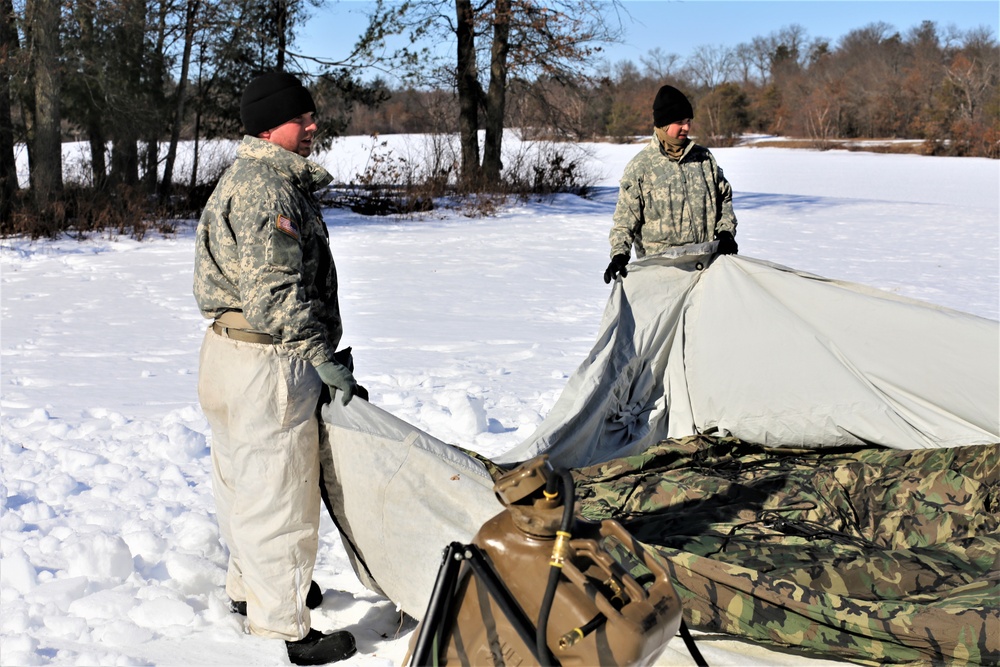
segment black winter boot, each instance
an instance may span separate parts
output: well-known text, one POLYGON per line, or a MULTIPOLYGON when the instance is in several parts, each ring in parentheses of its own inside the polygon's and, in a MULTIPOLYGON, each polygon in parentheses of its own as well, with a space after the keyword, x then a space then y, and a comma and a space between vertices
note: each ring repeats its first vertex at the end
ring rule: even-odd
POLYGON ((344 660, 354 655, 357 651, 355 640, 352 634, 346 631, 338 631, 328 634, 324 634, 314 629, 310 629, 309 633, 304 638, 297 641, 285 641, 290 662, 297 665, 320 665, 344 660))
MULTIPOLYGON (((321 590, 316 582, 312 580, 306 599, 306 606, 310 609, 314 609, 320 606, 323 599, 323 595, 321 590)), ((246 617, 247 611, 247 605, 246 601, 237 601, 230 599, 230 603, 229 608, 232 613, 237 613, 246 617)))

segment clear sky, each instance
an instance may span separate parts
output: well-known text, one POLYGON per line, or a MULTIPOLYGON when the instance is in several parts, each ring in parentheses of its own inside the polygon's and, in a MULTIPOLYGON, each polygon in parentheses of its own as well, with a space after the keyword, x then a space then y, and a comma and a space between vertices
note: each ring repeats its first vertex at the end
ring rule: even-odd
MULTIPOLYGON (((834 45, 848 32, 876 22, 888 23, 903 34, 927 20, 935 22, 942 31, 950 26, 965 30, 984 26, 990 29, 995 40, 1000 30, 1000 0, 888 0, 880 1, 858 0, 629 0, 622 3, 628 13, 623 15, 625 43, 606 47, 606 58, 611 62, 630 60, 640 66, 640 58, 654 48, 686 58, 699 46, 732 47, 772 33, 793 24, 802 25, 808 38, 826 38, 834 45)), ((365 13, 372 3, 361 0, 340 0, 336 2, 324 2, 300 30, 297 45, 303 53, 336 59, 345 56, 366 23, 365 13)))

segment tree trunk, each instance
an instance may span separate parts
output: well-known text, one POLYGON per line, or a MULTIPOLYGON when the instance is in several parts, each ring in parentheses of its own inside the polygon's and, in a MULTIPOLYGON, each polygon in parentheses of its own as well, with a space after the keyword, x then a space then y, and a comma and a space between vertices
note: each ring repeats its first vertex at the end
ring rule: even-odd
POLYGON ((184 40, 180 75, 177 86, 176 93, 177 98, 172 125, 171 135, 165 162, 163 179, 160 188, 161 197, 168 197, 172 188, 172 178, 181 128, 184 118, 188 79, 195 32, 195 21, 200 5, 200 0, 188 0, 185 17, 184 40))
POLYGON ((192 161, 192 165, 189 183, 189 197, 195 193, 198 182, 202 117, 204 108, 204 101, 208 96, 208 87, 204 81, 204 64, 205 60, 204 45, 200 45, 197 62, 198 70, 193 98, 194 106, 194 115, 192 161))
POLYGON ((166 48, 168 12, 171 8, 168 3, 161 3, 156 26, 156 40, 150 53, 143 53, 143 60, 147 74, 141 99, 145 100, 148 110, 148 119, 153 123, 143 123, 143 137, 146 148, 144 182, 144 190, 152 195, 158 192, 160 141, 169 114, 167 110, 168 102, 165 92, 167 87, 166 48))
POLYGON ((95 57, 98 52, 95 33, 94 5, 90 2, 77 2, 74 9, 74 18, 79 30, 79 49, 83 57, 80 60, 83 80, 89 93, 85 98, 85 128, 87 132, 91 156, 91 171, 94 188, 102 192, 107 186, 108 175, 106 155, 107 135, 104 129, 105 120, 97 99, 104 97, 98 82, 101 80, 100 67, 95 57))
POLYGON ((285 71, 287 42, 287 35, 289 12, 287 0, 277 0, 277 5, 276 9, 277 13, 276 27, 277 47, 277 69, 281 71, 285 71))
POLYGON ((35 110, 34 127, 35 132, 31 163, 34 200, 39 208, 45 207, 58 198, 62 191, 62 180, 59 77, 58 78, 60 6, 59 0, 29 0, 25 8, 31 25, 33 60, 35 110))
POLYGON ((0 56, 0 226, 5 227, 12 212, 14 197, 18 188, 15 153, 10 81, 11 77, 11 64, 20 48, 15 23, 15 18, 12 0, 0 0, 0 56))
POLYGON ((154 136, 150 136, 143 143, 145 147, 144 161, 143 186, 144 191, 154 194, 157 190, 159 155, 159 145, 158 138, 154 136))
POLYGON ((470 0, 456 0, 457 38, 457 89, 459 104, 459 133, 461 152, 460 181, 465 184, 474 184, 479 182, 481 172, 479 162, 478 123, 479 87, 476 60, 474 34, 474 11, 470 0))
MULTIPOLYGON (((121 98, 128 104, 133 105, 140 104, 139 100, 142 87, 142 71, 144 60, 145 7, 143 0, 123 0, 125 11, 120 58, 125 66, 121 70, 125 78, 120 84, 126 92, 121 98)), ((138 182, 139 155, 137 143, 139 139, 139 125, 143 119, 124 113, 113 120, 115 124, 111 160, 111 179, 117 185, 135 186, 138 182)))
POLYGON ((95 189, 101 191, 106 190, 108 178, 106 154, 107 148, 107 138, 99 121, 92 119, 88 126, 88 138, 91 156, 92 181, 95 189))
POLYGON ((137 137, 132 129, 124 128, 112 142, 111 163, 111 181, 117 185, 134 185, 138 183, 138 168, 139 160, 137 144, 137 137))
POLYGON ((194 192, 198 184, 199 157, 201 120, 202 114, 200 107, 195 113, 192 159, 192 165, 189 186, 190 192, 194 192))
POLYGON ((511 9, 511 0, 495 0, 494 31, 491 52, 491 64, 489 88, 486 98, 485 127, 485 141, 482 173, 484 181, 490 184, 499 184, 502 170, 502 141, 505 113, 511 9))

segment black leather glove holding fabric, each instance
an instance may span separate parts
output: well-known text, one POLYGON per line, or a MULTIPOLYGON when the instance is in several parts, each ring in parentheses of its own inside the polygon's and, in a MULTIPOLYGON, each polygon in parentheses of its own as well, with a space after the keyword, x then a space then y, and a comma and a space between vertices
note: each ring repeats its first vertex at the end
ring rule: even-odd
POLYGON ((623 278, 627 275, 627 271, 626 267, 630 259, 628 255, 622 254, 614 256, 608 266, 604 274, 604 282, 608 285, 619 273, 623 278))
POLYGON ((722 231, 717 234, 718 244, 717 253, 721 255, 738 254, 738 246, 732 234, 728 231, 722 231))
POLYGON ((340 389, 343 393, 342 404, 346 406, 357 392, 358 386, 356 381, 350 370, 345 366, 339 363, 332 361, 326 361, 315 368, 324 384, 330 388, 331 396, 331 401, 336 395, 336 390, 340 389))

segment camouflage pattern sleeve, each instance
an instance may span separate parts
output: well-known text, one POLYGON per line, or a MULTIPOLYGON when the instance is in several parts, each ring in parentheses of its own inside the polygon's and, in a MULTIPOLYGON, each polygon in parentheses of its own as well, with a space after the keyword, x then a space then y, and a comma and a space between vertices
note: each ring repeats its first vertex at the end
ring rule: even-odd
POLYGON ((242 204, 233 208, 243 212, 238 216, 231 216, 230 223, 236 232, 239 251, 239 288, 245 317, 255 329, 276 335, 290 352, 316 365, 332 359, 335 351, 328 341, 326 327, 315 317, 307 292, 308 279, 304 274, 303 229, 308 221, 289 192, 260 192, 248 187, 235 201, 242 204))
MULTIPOLYGON (((193 293, 202 315, 212 320, 228 310, 240 310, 239 292, 236 284, 238 267, 235 262, 227 262, 225 258, 236 257, 236 239, 222 220, 226 206, 219 194, 221 188, 217 188, 208 201, 197 226, 195 237, 195 255, 193 293)), ((220 185, 227 179, 224 175, 220 185)))
POLYGON ((633 244, 638 240, 637 249, 638 256, 642 256, 641 246, 641 229, 644 219, 641 182, 636 176, 635 157, 626 168, 620 183, 620 188, 609 237, 611 257, 621 254, 630 256, 633 244))
POLYGON ((733 196, 733 191, 731 185, 725 177, 722 169, 716 162, 716 179, 719 196, 718 204, 719 206, 715 227, 715 232, 728 231, 735 236, 736 232, 737 222, 732 202, 733 196))

